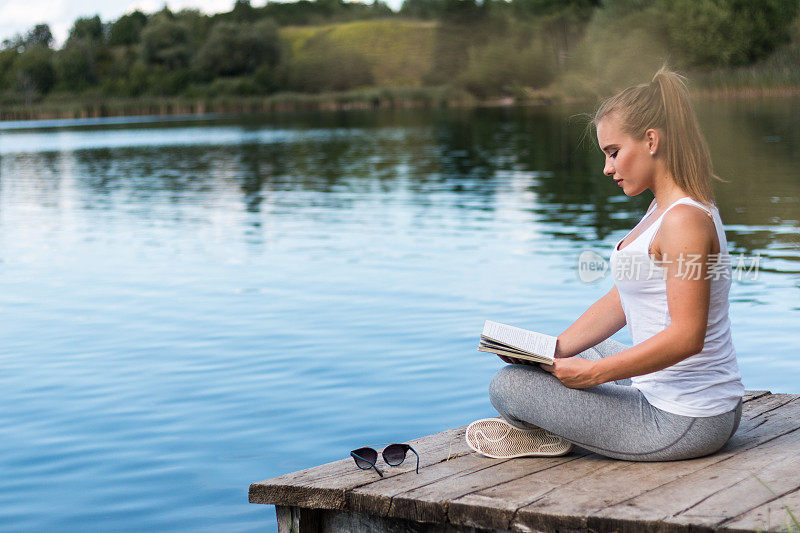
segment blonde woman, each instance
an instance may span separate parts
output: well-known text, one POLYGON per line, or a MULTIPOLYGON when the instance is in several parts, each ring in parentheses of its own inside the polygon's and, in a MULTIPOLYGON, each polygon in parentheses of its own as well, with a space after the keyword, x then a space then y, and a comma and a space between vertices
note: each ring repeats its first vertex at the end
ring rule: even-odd
POLYGON ((734 434, 740 419, 743 387, 730 332, 728 295, 731 282, 730 260, 723 225, 713 199, 711 159, 681 76, 662 67, 650 83, 626 89, 603 103, 592 120, 605 158, 604 174, 613 179, 628 197, 650 190, 655 198, 643 218, 612 250, 610 259, 615 285, 558 337, 555 365, 540 367, 504 357, 511 364, 501 369, 492 379, 489 397, 502 418, 478 420, 467 427, 467 442, 476 452, 500 458, 528 455, 557 455, 569 452, 572 443, 613 458, 640 461, 678 460, 715 453, 734 434), (608 338, 627 324, 635 346, 627 347, 608 338))

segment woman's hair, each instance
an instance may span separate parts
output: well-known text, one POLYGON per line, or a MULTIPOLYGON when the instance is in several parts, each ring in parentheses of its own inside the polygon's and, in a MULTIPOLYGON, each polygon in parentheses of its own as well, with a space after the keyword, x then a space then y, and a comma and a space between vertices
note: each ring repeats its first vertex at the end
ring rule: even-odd
POLYGON ((713 172, 708 146, 699 126, 683 77, 663 66, 655 75, 651 83, 630 87, 603 102, 591 122, 595 127, 603 119, 613 114, 619 119, 623 131, 634 139, 641 140, 648 129, 657 129, 661 133, 659 151, 664 157, 668 174, 678 186, 698 201, 710 205, 714 200, 711 178, 719 179, 713 172))

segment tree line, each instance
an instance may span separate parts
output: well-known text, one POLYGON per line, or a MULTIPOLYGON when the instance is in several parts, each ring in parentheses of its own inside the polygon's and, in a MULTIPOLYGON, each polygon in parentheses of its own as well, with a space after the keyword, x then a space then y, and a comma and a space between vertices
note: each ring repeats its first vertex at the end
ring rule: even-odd
POLYGON ((307 54, 297 55, 282 37, 281 28, 373 19, 432 20, 436 25, 431 68, 420 82, 428 86, 456 85, 480 97, 493 96, 514 87, 541 88, 559 82, 580 86, 602 77, 625 77, 651 50, 653 57, 667 57, 675 66, 691 69, 727 68, 755 64, 781 47, 792 46, 798 39, 798 0, 482 0, 406 0, 397 13, 379 0, 369 4, 331 0, 304 0, 253 7, 248 0, 237 0, 230 12, 208 15, 196 10, 171 11, 166 8, 151 14, 135 11, 110 22, 97 16, 76 19, 61 47, 56 49, 50 28, 45 23, 3 41, 0 50, 0 102, 30 104, 50 95, 89 95, 97 97, 267 95, 282 91, 303 92, 339 91, 374 85, 370 62, 356 51, 320 37, 307 54))

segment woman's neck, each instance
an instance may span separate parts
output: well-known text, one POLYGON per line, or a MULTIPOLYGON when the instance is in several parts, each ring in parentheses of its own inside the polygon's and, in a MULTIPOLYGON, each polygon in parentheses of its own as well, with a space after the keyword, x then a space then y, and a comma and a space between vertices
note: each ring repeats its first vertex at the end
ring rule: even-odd
POLYGON ((673 180, 665 176, 660 179, 657 179, 651 188, 656 202, 660 208, 664 209, 679 199, 688 196, 686 192, 676 185, 673 180))

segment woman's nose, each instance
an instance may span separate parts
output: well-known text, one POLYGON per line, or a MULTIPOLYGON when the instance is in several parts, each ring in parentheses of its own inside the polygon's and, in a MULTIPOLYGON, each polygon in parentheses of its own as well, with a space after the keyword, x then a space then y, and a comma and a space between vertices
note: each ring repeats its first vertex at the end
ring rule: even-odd
POLYGON ((603 173, 608 176, 612 176, 615 172, 614 166, 611 160, 607 159, 604 168, 603 173))

